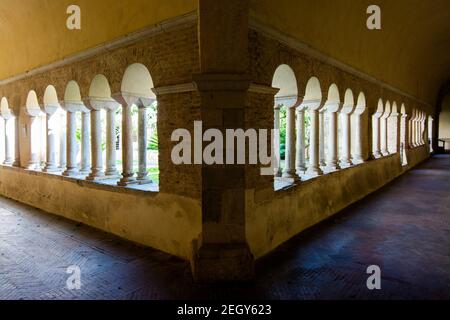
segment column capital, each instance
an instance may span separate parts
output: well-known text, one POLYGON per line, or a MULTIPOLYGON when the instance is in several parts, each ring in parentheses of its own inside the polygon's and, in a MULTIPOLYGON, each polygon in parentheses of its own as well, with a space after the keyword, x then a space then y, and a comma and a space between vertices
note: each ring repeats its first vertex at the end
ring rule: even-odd
POLYGON ((56 113, 56 111, 62 106, 58 103, 56 104, 45 104, 43 105, 43 109, 46 114, 50 116, 56 113))
POLYGON ((100 111, 104 109, 107 110, 116 110, 120 105, 117 101, 111 98, 99 97, 88 97, 84 99, 83 100, 84 104, 89 110, 96 111, 100 111))
POLYGON ((71 113, 78 112, 90 112, 90 110, 86 107, 82 101, 66 100, 61 102, 61 107, 66 111, 71 113))
POLYGON ((327 112, 333 113, 338 112, 341 110, 343 106, 343 102, 337 101, 326 101, 322 109, 327 112))
POLYGON ((316 111, 320 109, 324 106, 324 102, 323 104, 322 99, 309 99, 301 101, 299 108, 300 106, 302 109, 306 109, 312 111, 316 111))

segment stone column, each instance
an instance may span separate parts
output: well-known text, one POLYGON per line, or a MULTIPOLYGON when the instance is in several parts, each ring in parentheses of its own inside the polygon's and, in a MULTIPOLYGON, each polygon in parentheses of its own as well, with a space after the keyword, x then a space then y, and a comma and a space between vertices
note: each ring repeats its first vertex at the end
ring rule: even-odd
POLYGON ((299 177, 303 176, 306 170, 305 161, 305 129, 304 116, 305 110, 301 107, 297 107, 296 110, 297 115, 296 120, 296 135, 297 133, 296 142, 296 173, 299 177))
POLYGON ((359 164, 364 163, 363 148, 363 137, 364 135, 362 129, 362 114, 356 113, 355 114, 354 122, 355 128, 355 143, 354 150, 353 163, 355 164, 359 164))
POLYGON ((141 105, 138 110, 138 149, 139 165, 138 163, 139 168, 137 176, 137 179, 140 184, 151 183, 152 181, 148 178, 147 165, 147 111, 147 106, 141 105))
POLYGON ((131 183, 135 183, 136 181, 133 170, 133 152, 132 129, 132 120, 131 113, 132 103, 122 103, 122 126, 121 130, 122 138, 122 160, 123 168, 122 177, 118 183, 119 186, 125 186, 131 183))
POLYGON ((36 122, 37 116, 31 115, 29 116, 30 122, 30 128, 29 132, 30 138, 30 156, 29 161, 27 167, 30 170, 37 170, 39 167, 39 158, 38 153, 36 149, 37 145, 35 142, 35 139, 39 139, 39 136, 37 128, 37 124, 36 122))
POLYGON ((10 128, 10 117, 6 117, 8 118, 4 118, 4 124, 5 144, 5 159, 3 163, 3 164, 7 165, 11 165, 13 163, 12 146, 12 142, 10 128))
POLYGON ((328 135, 329 133, 328 146, 327 171, 332 172, 340 169, 338 162, 338 125, 337 120, 338 112, 328 112, 329 118, 329 128, 328 135))
POLYGON ((66 148, 67 136, 66 124, 67 122, 66 117, 66 113, 62 113, 58 116, 60 116, 60 139, 59 144, 60 142, 59 155, 60 159, 59 160, 59 167, 61 170, 65 170, 67 162, 67 146, 66 148))
POLYGON ((90 111, 84 111, 80 113, 82 117, 81 128, 81 173, 85 175, 89 174, 90 170, 90 156, 91 158, 90 151, 90 111))
POLYGON ((275 131, 274 136, 274 172, 275 177, 281 177, 281 173, 282 175, 280 164, 281 164, 280 151, 280 107, 277 105, 275 105, 274 110, 274 127, 275 131))
POLYGON ((380 142, 381 138, 380 133, 380 116, 382 115, 375 113, 372 119, 373 125, 373 148, 372 153, 374 158, 377 159, 382 157, 381 150, 381 146, 380 142))
POLYGON ((55 117, 57 117, 54 112, 46 110, 46 127, 47 131, 46 138, 47 141, 46 146, 46 164, 44 170, 46 172, 54 172, 58 171, 56 156, 56 134, 55 117))
POLYGON ((14 130, 15 134, 14 135, 15 153, 13 166, 15 167, 19 167, 21 166, 20 153, 20 145, 19 128, 20 130, 19 121, 19 117, 17 114, 14 118, 14 130))
POLYGON ((316 109, 309 108, 308 113, 310 117, 310 136, 309 157, 309 161, 308 168, 305 174, 309 177, 314 177, 324 174, 320 168, 319 163, 319 111, 316 109))
POLYGON ((76 113, 71 111, 67 111, 67 128, 66 137, 67 157, 66 155, 67 162, 66 169, 63 173, 64 176, 74 176, 79 175, 79 172, 77 164, 77 159, 76 157, 77 153, 76 130, 76 113))
POLYGON ((106 176, 116 177, 118 174, 116 164, 116 135, 115 118, 117 107, 107 109, 106 118, 106 170, 105 172, 106 176))
POLYGON ((87 180, 95 180, 104 177, 103 167, 102 150, 102 137, 101 114, 101 110, 92 109, 91 114, 91 151, 92 159, 91 170, 87 180))
POLYGON ((288 179, 295 179, 295 108, 292 106, 286 106, 286 132, 285 155, 285 166, 282 177, 288 179))
POLYGON ((385 156, 389 155, 388 148, 388 137, 387 133, 388 129, 387 122, 387 115, 383 115, 380 119, 380 143, 381 153, 384 157, 385 156))
POLYGON ((350 118, 350 114, 346 112, 343 113, 341 113, 342 135, 342 152, 340 161, 340 165, 343 169, 344 168, 351 166, 352 164, 350 157, 351 157, 351 131, 350 118))
POLYGON ((326 166, 325 155, 325 122, 324 111, 320 111, 319 114, 319 165, 322 167, 326 166))

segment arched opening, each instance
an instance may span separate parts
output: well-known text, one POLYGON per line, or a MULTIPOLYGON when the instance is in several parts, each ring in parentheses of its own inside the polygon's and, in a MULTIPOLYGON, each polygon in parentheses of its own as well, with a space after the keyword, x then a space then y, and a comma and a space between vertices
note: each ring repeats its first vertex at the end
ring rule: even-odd
POLYGON ((401 162, 404 167, 408 164, 406 150, 408 147, 407 118, 408 116, 406 112, 406 108, 404 104, 402 104, 400 110, 400 146, 401 162))
MULTIPOLYGON (((298 94, 297 81, 294 72, 290 66, 283 64, 276 69, 272 80, 272 87, 279 89, 278 93, 275 95, 274 108, 274 124, 275 134, 273 143, 274 145, 274 157, 275 161, 274 168, 274 174, 276 178, 283 177, 288 178, 292 178, 295 173, 296 164, 292 163, 293 151, 293 147, 295 139, 295 112, 294 107, 298 98, 298 94)), ((279 179, 275 179, 275 189, 281 187, 282 181, 279 179)), ((304 167, 300 169, 304 172, 304 167)), ((297 164, 297 170, 300 168, 297 164)))
POLYGON ((1 138, 2 148, 2 157, 4 165, 12 165, 14 160, 15 148, 15 143, 14 145, 15 138, 15 134, 13 116, 11 110, 9 109, 9 105, 7 99, 3 97, 0 103, 0 111, 1 115, 4 120, 2 124, 1 132, 2 140, 1 138))
POLYGON ((45 172, 57 172, 64 169, 66 162, 66 151, 65 147, 66 143, 66 138, 65 134, 66 128, 66 115, 59 103, 56 90, 53 85, 48 85, 44 93, 43 107, 46 117, 46 129, 44 132, 46 143, 46 161, 44 169, 45 172))
POLYGON ((137 182, 139 185, 150 184, 159 185, 159 157, 158 140, 157 117, 157 101, 156 96, 152 89, 154 87, 151 75, 147 67, 140 63, 136 63, 129 66, 126 70, 122 79, 121 90, 122 95, 130 98, 128 106, 123 107, 121 116, 122 120, 122 145, 124 145, 123 139, 126 138, 127 150, 122 149, 122 160, 123 172, 128 171, 132 171, 127 173, 128 177, 123 176, 122 182, 125 184, 137 182), (129 175, 137 171, 137 180, 134 179, 129 175))

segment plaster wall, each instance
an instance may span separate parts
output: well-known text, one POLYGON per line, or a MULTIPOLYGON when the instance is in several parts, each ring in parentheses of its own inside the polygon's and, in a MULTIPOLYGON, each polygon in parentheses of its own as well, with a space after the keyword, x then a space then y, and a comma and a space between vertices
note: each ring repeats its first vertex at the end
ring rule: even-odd
POLYGON ((140 244, 152 247, 190 261, 192 251, 191 246, 193 239, 198 238, 201 228, 201 202, 191 198, 163 193, 157 193, 145 192, 95 184, 91 182, 84 181, 17 168, 1 166, 0 171, 0 194, 4 196, 46 211, 105 231, 140 244))

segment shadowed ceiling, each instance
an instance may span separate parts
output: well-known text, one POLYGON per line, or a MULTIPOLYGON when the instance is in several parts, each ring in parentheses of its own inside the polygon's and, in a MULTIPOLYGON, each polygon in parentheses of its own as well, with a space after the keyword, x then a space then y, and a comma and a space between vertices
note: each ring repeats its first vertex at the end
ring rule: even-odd
MULTIPOLYGON (((434 105, 439 88, 450 75, 450 0, 373 0, 250 0, 253 17, 299 40, 332 57, 434 105), (366 9, 369 4, 378 4, 382 11, 382 30, 369 31, 366 27, 366 9)), ((0 0, 0 80, 46 64, 144 27, 178 15, 184 14, 197 9, 197 0, 0 0), (68 31, 64 25, 67 18, 66 9, 71 4, 78 4, 82 11, 82 31, 68 31)))

